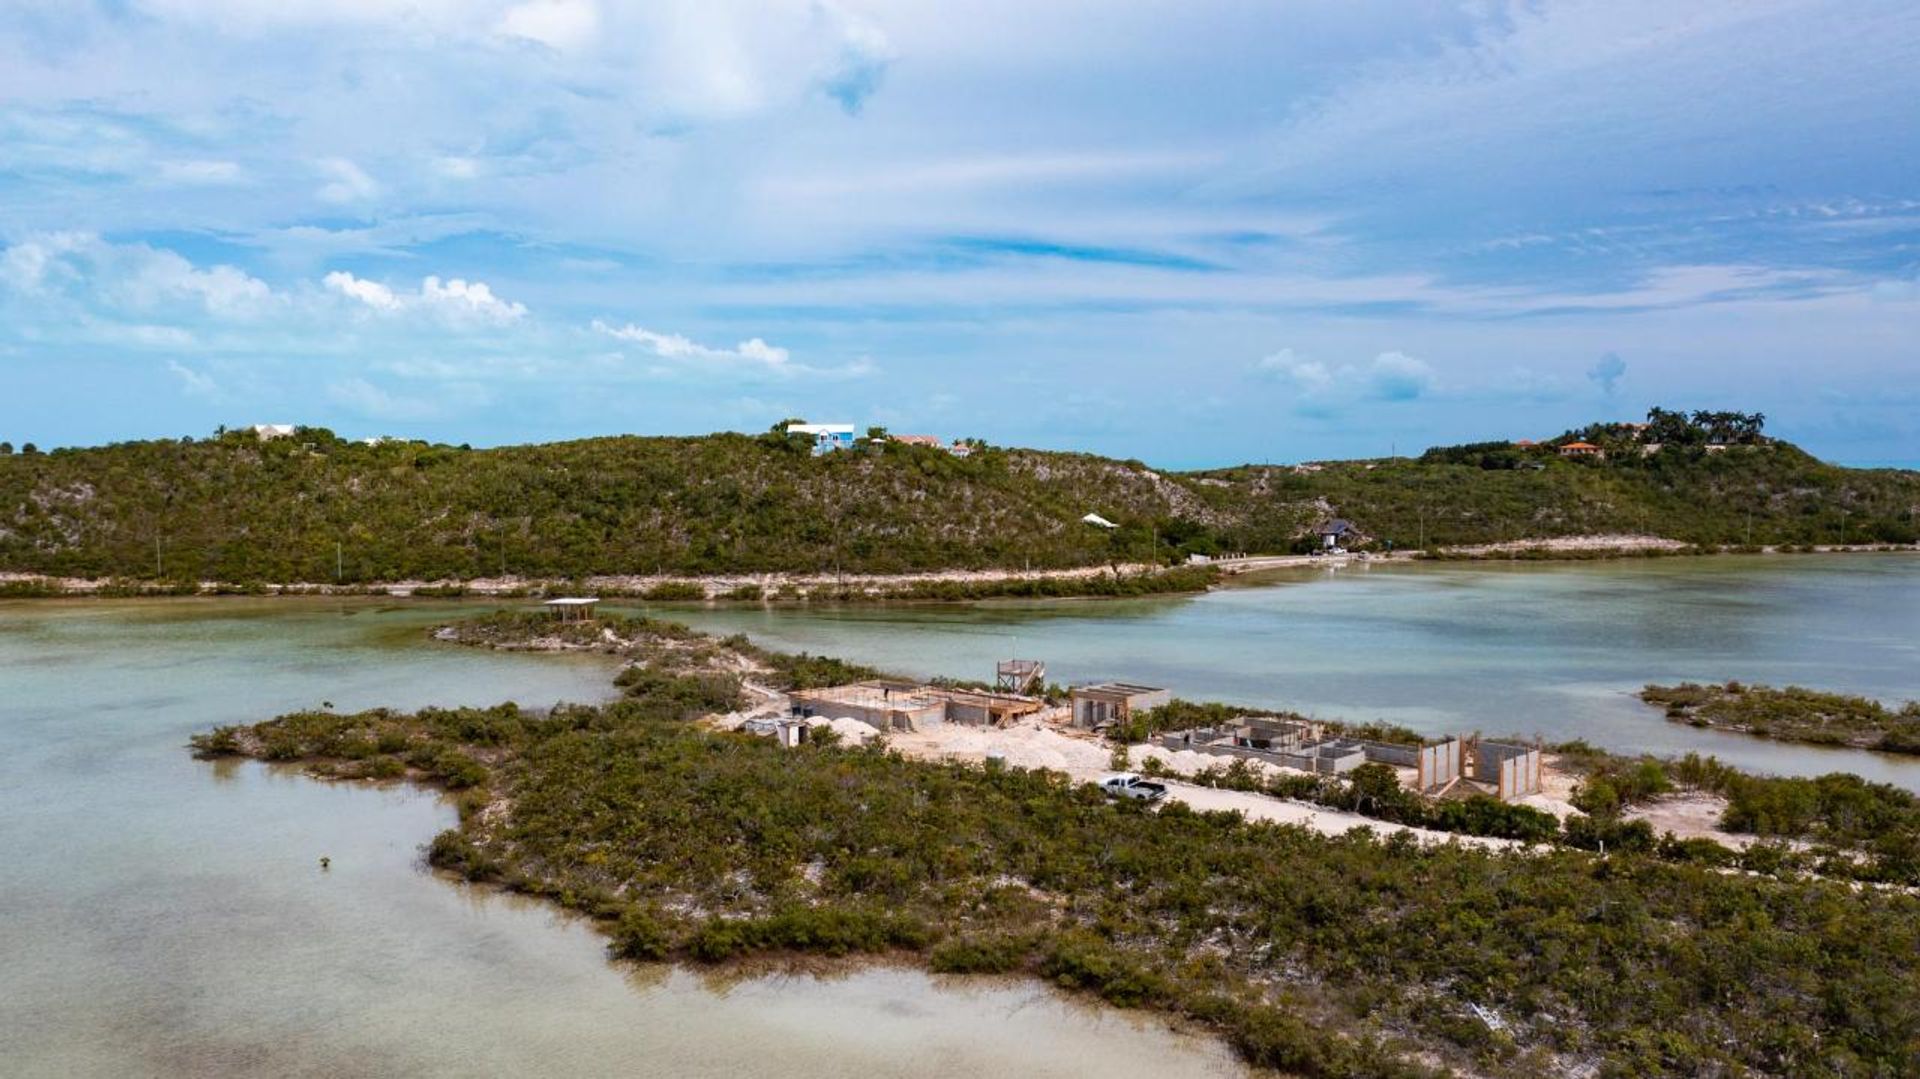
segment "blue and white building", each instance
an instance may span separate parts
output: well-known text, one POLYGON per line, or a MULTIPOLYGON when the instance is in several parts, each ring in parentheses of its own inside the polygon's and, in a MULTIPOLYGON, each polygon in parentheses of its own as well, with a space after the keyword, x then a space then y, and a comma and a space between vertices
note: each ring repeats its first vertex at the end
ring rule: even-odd
POLYGON ((787 426, 788 435, 802 435, 811 436, 813 440, 813 454, 817 456, 838 450, 848 450, 854 448, 854 424, 815 424, 798 423, 787 426))

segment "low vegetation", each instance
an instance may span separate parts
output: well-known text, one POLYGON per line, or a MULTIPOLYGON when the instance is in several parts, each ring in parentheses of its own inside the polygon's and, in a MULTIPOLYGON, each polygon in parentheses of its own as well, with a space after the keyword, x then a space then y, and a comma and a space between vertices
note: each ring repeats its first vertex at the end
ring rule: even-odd
MULTIPOLYGON (((914 956, 936 971, 1027 973, 1117 1004, 1179 1014, 1223 1034, 1249 1062, 1305 1076, 1533 1075, 1574 1071, 1607 1076, 1734 1074, 1817 1076, 1902 1074, 1920 1051, 1920 898, 1787 875, 1759 877, 1622 849, 1604 858, 1564 847, 1503 852, 1380 838, 1365 830, 1334 838, 1223 814, 1115 803, 1054 773, 908 760, 879 748, 840 748, 827 739, 791 750, 745 735, 715 733, 689 720, 739 705, 741 664, 786 666, 796 679, 845 675, 829 661, 733 653, 733 644, 637 621, 621 626, 642 638, 618 701, 602 706, 297 713, 196 738, 198 752, 305 761, 319 775, 378 780, 408 776, 456 791, 460 824, 432 840, 430 861, 464 877, 547 898, 596 919, 617 956, 708 963, 803 954, 914 956)), ((1399 797, 1364 775, 1355 793, 1379 802, 1399 797)))
POLYGON ((1920 754, 1920 701, 1910 701, 1897 710, 1871 698, 1818 691, 1791 686, 1781 689, 1729 681, 1721 685, 1688 683, 1670 686, 1648 685, 1640 692, 1643 701, 1664 708, 1669 720, 1772 739, 1819 745, 1847 746, 1893 753, 1920 754))
MULTIPOLYGON (((1624 844, 1651 849, 1656 839, 1644 823, 1622 820, 1626 809, 1678 791, 1701 791, 1727 800, 1719 825, 1725 831, 1780 842, 1751 847, 1738 860, 1743 867, 1764 872, 1815 873, 1829 877, 1920 888, 1920 798, 1908 790, 1840 772, 1812 778, 1756 776, 1693 753, 1672 761, 1648 757, 1630 758, 1604 753, 1580 742, 1554 747, 1561 764, 1581 771, 1585 777, 1573 800, 1597 830, 1593 838, 1612 838, 1614 848, 1624 844)), ((1716 857, 1695 842, 1677 853, 1716 857)))
MULTIPOLYGON (((1589 851, 1632 852, 1665 860, 1785 876, 1812 875, 1877 884, 1920 887, 1920 798, 1901 788, 1839 773, 1813 778, 1755 776, 1693 753, 1675 760, 1609 753, 1578 741, 1550 747, 1552 764, 1581 778, 1570 800, 1578 812, 1561 820, 1545 811, 1462 790, 1434 799, 1405 788, 1388 766, 1370 763, 1343 775, 1270 774, 1237 759, 1180 778, 1186 782, 1310 802, 1388 822, 1442 832, 1555 844, 1589 851), (1666 795, 1701 792, 1727 801, 1719 826, 1723 832, 1762 839, 1738 851, 1709 838, 1680 839, 1659 833, 1628 811, 1666 795)), ((1145 742, 1161 731, 1225 725, 1254 712, 1244 706, 1176 700, 1111 727, 1108 735, 1121 747, 1145 742)), ((1424 741, 1414 730, 1383 723, 1356 724, 1317 720, 1331 734, 1409 745, 1424 741)), ((1169 773, 1151 757, 1140 768, 1155 777, 1169 773)), ((1262 710, 1260 714, 1304 721, 1298 714, 1262 710)))

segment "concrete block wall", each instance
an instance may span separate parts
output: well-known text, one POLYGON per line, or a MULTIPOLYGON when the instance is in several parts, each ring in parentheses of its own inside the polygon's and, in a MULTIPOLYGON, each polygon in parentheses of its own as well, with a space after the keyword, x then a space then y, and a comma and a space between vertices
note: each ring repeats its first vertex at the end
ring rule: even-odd
POLYGON ((1419 759, 1417 784, 1422 791, 1431 790, 1444 786, 1460 777, 1463 763, 1463 744, 1456 738, 1438 744, 1421 747, 1418 753, 1419 759))
POLYGON ((1512 799, 1539 792, 1541 788, 1541 755, 1538 748, 1506 743, 1482 742, 1478 744, 1475 765, 1475 779, 1496 785, 1498 796, 1503 799, 1512 799))
POLYGON ((983 705, 965 703, 958 701, 948 701, 946 709, 946 721, 971 725, 986 725, 990 719, 988 709, 983 705))
POLYGON ((1391 743, 1365 741, 1359 743, 1363 748, 1369 760, 1401 767, 1415 767, 1419 764, 1420 747, 1391 743))

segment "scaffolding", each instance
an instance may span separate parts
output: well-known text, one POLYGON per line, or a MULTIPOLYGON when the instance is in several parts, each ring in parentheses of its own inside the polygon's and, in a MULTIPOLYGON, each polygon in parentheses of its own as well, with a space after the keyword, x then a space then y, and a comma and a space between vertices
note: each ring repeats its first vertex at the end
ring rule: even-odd
POLYGON ((999 693, 1024 694, 1044 686, 1046 671, 1043 661, 1026 659, 1010 659, 997 662, 995 688, 999 693))

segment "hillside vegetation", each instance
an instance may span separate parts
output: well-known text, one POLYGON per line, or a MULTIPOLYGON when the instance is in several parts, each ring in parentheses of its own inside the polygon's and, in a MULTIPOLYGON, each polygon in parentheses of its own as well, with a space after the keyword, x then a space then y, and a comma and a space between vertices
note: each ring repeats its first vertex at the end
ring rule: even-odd
POLYGON ((1305 550, 1315 524, 1343 516, 1361 531, 1350 545, 1438 546, 1599 533, 1650 533, 1694 544, 1910 543, 1920 538, 1920 473, 1838 469, 1774 440, 1724 447, 1676 443, 1650 455, 1620 452, 1601 460, 1564 460, 1551 450, 1520 453, 1504 443, 1430 451, 1424 458, 1162 474, 1139 464, 1077 454, 983 448, 968 458, 899 443, 813 458, 803 443, 781 436, 621 437, 481 450, 413 442, 351 443, 315 428, 262 443, 250 433, 0 455, 0 571, 62 576, 176 580, 361 582, 502 575, 561 578, 603 574, 904 571, 957 568, 1049 568, 1177 559, 1189 553, 1305 550), (1120 524, 1112 531, 1081 522, 1089 511, 1120 524))

